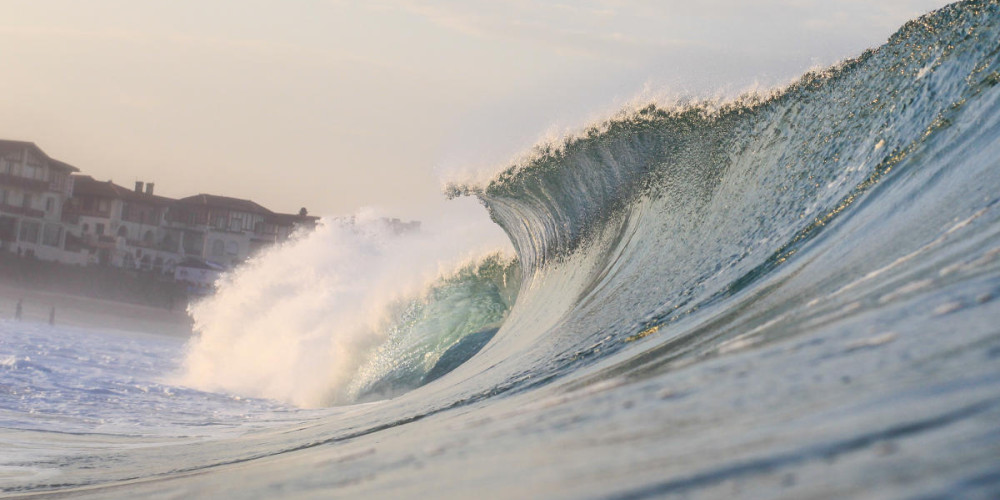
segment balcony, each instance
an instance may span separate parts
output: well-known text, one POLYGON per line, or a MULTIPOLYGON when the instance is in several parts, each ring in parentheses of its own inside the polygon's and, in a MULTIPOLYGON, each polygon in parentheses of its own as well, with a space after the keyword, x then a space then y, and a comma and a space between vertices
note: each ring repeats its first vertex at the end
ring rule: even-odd
POLYGON ((100 218, 111 218, 110 210, 103 211, 96 209, 87 209, 68 206, 63 209, 63 218, 72 217, 78 220, 82 216, 86 216, 100 218))
POLYGON ((22 215, 30 217, 41 218, 45 216, 45 211, 25 207, 5 204, 0 204, 0 212, 11 214, 22 215))
POLYGON ((159 241, 148 241, 128 239, 124 242, 128 246, 141 249, 163 251, 177 253, 178 251, 178 242, 166 239, 162 239, 159 241))
POLYGON ((5 173, 0 173, 0 185, 4 185, 22 188, 29 190, 43 192, 49 190, 51 184, 47 181, 26 178, 5 173))
MULTIPOLYGON (((116 238, 111 236, 105 235, 85 234, 76 240, 76 244, 92 248, 112 249, 116 248, 116 238)), ((68 233, 68 238, 71 233, 68 233)))

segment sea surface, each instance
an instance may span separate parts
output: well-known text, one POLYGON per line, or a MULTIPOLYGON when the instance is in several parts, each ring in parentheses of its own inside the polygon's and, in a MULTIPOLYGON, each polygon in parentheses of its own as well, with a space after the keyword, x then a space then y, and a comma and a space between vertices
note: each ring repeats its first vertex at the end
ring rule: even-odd
POLYGON ((190 340, 0 320, 0 496, 207 498, 1000 498, 1000 1, 962 1, 905 24, 886 44, 831 68, 807 74, 785 88, 721 103, 696 100, 631 109, 558 142, 542 144, 483 184, 449 186, 450 196, 477 198, 510 239, 515 254, 489 253, 445 267, 426 257, 446 254, 447 238, 394 233, 382 220, 325 221, 316 232, 256 259, 222 281, 217 295, 191 308, 198 334, 190 340))

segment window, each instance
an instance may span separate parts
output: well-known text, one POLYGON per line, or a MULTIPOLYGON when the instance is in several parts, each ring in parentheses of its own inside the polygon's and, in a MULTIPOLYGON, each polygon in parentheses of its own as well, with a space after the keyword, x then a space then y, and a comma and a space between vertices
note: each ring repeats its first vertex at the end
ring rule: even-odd
POLYGON ((221 216, 215 216, 213 222, 213 226, 216 228, 221 229, 225 229, 226 225, 225 217, 221 216))
POLYGON ((65 192, 68 177, 63 174, 55 172, 50 172, 50 188, 58 192, 65 192))
POLYGON ((55 247, 59 247, 62 233, 62 227, 57 224, 46 224, 44 230, 42 243, 47 246, 55 247))
POLYGON ((32 202, 32 197, 31 195, 27 193, 23 195, 22 202, 22 207, 27 208, 31 208, 32 202))
POLYGON ((226 245, 226 250, 227 254, 231 255, 235 255, 234 256, 238 254, 238 243, 235 241, 228 241, 226 245))
POLYGON ((22 220, 19 237, 19 241, 24 242, 37 244, 40 230, 40 224, 37 222, 26 220, 22 220))
POLYGON ((109 205, 108 200, 104 199, 100 199, 98 203, 98 210, 103 213, 107 213, 109 209, 109 205))
POLYGON ((179 241, 179 237, 175 237, 173 232, 167 232, 163 237, 159 245, 160 249, 169 251, 173 252, 177 252, 177 241, 179 241))
POLYGON ((230 221, 230 230, 233 231, 238 232, 243 230, 243 220, 242 216, 234 215, 230 221))
POLYGON ((51 212, 54 210, 55 202, 54 198, 50 197, 46 198, 46 210, 47 212, 51 212))
POLYGON ((204 234, 202 233, 191 231, 187 231, 182 234, 181 239, 184 252, 189 255, 196 255, 201 256, 205 250, 205 243, 204 234))
POLYGON ((98 235, 104 235, 105 229, 105 224, 101 223, 96 223, 95 226, 95 233, 98 235))
POLYGON ((212 245, 212 256, 215 256, 219 257, 223 256, 224 252, 224 245, 223 241, 219 240, 215 240, 212 245))

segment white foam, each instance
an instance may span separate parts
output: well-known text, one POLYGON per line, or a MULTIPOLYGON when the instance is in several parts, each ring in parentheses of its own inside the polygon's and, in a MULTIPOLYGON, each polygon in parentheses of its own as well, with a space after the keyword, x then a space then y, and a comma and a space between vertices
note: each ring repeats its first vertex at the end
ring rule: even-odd
POLYGON ((497 250, 497 241, 484 237, 479 225, 491 225, 481 212, 470 218, 463 202, 454 213, 415 232, 396 234, 391 226, 371 212, 359 214, 351 224, 337 219, 324 219, 314 232, 263 254, 224 278, 216 295, 193 306, 190 311, 200 334, 191 341, 178 383, 203 390, 218 391, 282 400, 303 407, 317 407, 346 401, 349 382, 371 351, 386 340, 386 309, 396 302, 419 293, 437 276, 452 271, 463 262, 497 250))

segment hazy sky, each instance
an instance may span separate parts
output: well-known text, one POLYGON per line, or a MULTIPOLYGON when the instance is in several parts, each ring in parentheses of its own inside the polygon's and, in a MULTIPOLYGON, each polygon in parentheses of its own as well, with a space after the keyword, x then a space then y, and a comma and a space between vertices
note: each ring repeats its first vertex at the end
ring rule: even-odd
POLYGON ((638 0, 538 1, 134 0, 0 0, 0 138, 33 141, 54 157, 79 167, 86 174, 130 186, 137 180, 156 182, 157 194, 180 197, 204 192, 252 199, 276 211, 292 212, 305 205, 314 214, 343 214, 368 204, 402 216, 420 216, 441 203, 441 178, 456 169, 497 167, 549 131, 576 127, 619 108, 644 91, 660 95, 706 95, 786 82, 812 66, 829 64, 879 44, 908 19, 944 5, 943 0, 638 0))

